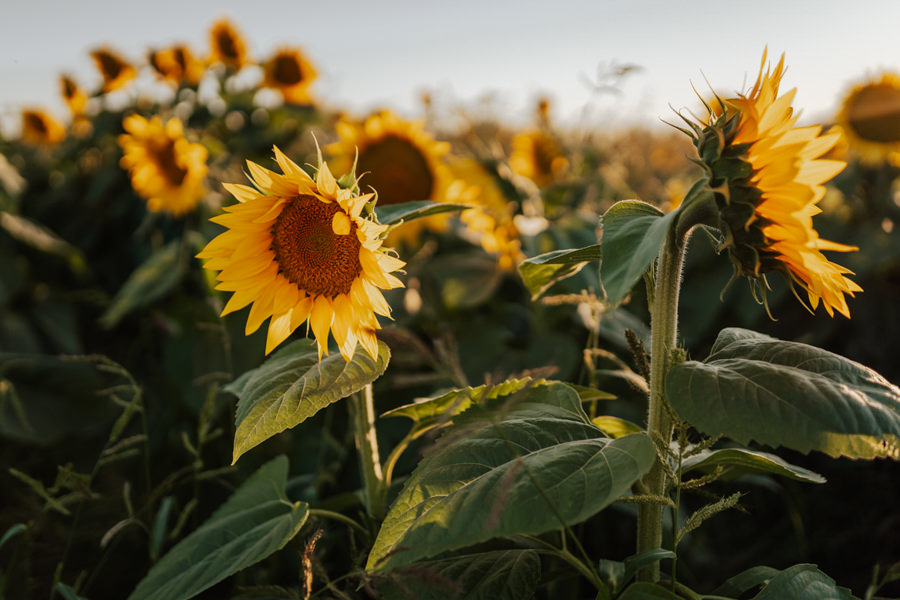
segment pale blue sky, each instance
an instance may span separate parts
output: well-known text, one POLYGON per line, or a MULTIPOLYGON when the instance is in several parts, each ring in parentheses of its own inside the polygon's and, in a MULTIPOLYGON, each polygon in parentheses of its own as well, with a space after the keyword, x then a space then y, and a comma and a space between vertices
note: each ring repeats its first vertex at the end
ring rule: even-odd
POLYGON ((670 107, 696 106, 690 82, 705 91, 704 75, 718 90, 728 93, 745 87, 756 75, 764 46, 768 45, 770 56, 786 52, 788 69, 783 88, 798 87, 795 106, 803 109, 805 120, 829 120, 849 86, 884 69, 900 71, 900 2, 893 0, 758 0, 753 2, 700 0, 554 0, 509 2, 462 0, 431 2, 424 0, 337 0, 266 2, 239 0, 114 0, 3 0, 0 19, 0 113, 8 124, 24 105, 44 105, 61 116, 65 113, 58 95, 57 75, 65 70, 90 87, 99 81, 87 51, 107 42, 133 60, 143 57, 147 48, 183 41, 205 54, 209 24, 222 15, 230 16, 244 32, 255 57, 264 58, 280 44, 301 45, 319 68, 321 78, 314 89, 320 99, 333 106, 360 113, 376 106, 391 106, 412 117, 419 113, 418 94, 426 88, 470 106, 490 92, 503 118, 521 122, 530 117, 534 100, 541 92, 555 98, 555 115, 560 121, 603 124, 642 123, 653 125, 672 115, 670 107), (619 94, 592 94, 582 80, 609 63, 640 65, 641 69, 624 80, 619 94))

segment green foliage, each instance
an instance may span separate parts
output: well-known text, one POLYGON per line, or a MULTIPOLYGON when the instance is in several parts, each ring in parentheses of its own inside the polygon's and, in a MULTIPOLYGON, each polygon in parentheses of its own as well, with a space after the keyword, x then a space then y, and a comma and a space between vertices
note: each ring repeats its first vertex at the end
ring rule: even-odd
POLYGON ((112 300, 109 306, 100 319, 101 325, 106 328, 115 327, 123 317, 135 310, 146 306, 170 293, 183 276, 186 269, 188 257, 184 256, 185 251, 191 252, 197 245, 185 246, 186 241, 176 239, 154 253, 132 273, 112 300))
POLYGON ((558 250, 542 254, 525 260, 518 267, 525 285, 531 293, 533 301, 545 293, 554 283, 578 273, 590 261, 602 260, 602 246, 598 244, 574 250, 558 250))
POLYGON ((602 217, 603 232, 602 236, 603 258, 600 268, 600 276, 609 303, 615 306, 622 302, 633 287, 653 264, 662 247, 677 211, 665 214, 650 204, 633 200, 617 202, 602 217))
POLYGON ((385 583, 379 586, 379 591, 386 600, 404 600, 411 597, 422 600, 441 600, 449 598, 464 598, 474 600, 527 600, 533 596, 541 575, 541 562, 537 553, 529 550, 498 550, 419 562, 413 566, 396 568, 387 573, 385 583))
POLYGON ((332 354, 319 362, 316 343, 312 340, 300 340, 278 350, 260 367, 246 372, 224 388, 238 397, 233 463, 244 453, 273 436, 303 422, 325 407, 360 390, 380 376, 385 370, 390 359, 390 349, 380 342, 377 360, 371 358, 360 346, 349 363, 340 354, 332 354))
POLYGON ((308 517, 310 507, 304 502, 291 503, 286 497, 285 490, 289 464, 285 457, 279 457, 265 464, 251 477, 202 525, 163 556, 129 596, 129 600, 184 600, 192 597, 238 571, 258 562, 281 548, 296 535, 308 517))
POLYGON ((374 212, 379 222, 383 224, 395 226, 417 219, 444 213, 457 212, 471 208, 472 205, 446 202, 415 201, 398 204, 376 207, 374 212))
POLYGON ((612 441, 590 423, 574 390, 560 383, 542 383, 492 400, 485 406, 475 406, 458 417, 455 427, 448 430, 439 444, 418 466, 394 502, 376 540, 366 566, 370 569, 384 569, 402 565, 498 537, 522 534, 535 535, 573 525, 591 517, 627 492, 631 485, 650 468, 654 454, 650 440, 641 433, 612 441), (492 409, 502 405, 503 415, 498 421, 492 409))
POLYGON ((773 454, 741 448, 721 448, 723 449, 704 450, 685 458, 682 463, 682 472, 686 474, 692 471, 697 471, 708 473, 718 470, 717 480, 729 480, 753 473, 772 474, 800 481, 812 483, 825 483, 825 478, 818 474, 802 467, 792 464, 773 454))
POLYGON ((782 341, 743 329, 724 329, 705 362, 687 361, 673 367, 666 380, 666 396, 680 417, 708 435, 725 435, 741 443, 757 442, 772 446, 784 446, 803 452, 817 450, 836 457, 867 458, 900 456, 900 390, 872 370, 840 356, 809 345, 782 341))

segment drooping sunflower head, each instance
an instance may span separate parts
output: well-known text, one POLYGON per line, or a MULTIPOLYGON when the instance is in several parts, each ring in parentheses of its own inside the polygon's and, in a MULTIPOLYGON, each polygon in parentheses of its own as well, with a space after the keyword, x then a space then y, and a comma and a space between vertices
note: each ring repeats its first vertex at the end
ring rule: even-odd
POLYGON ((26 109, 22 111, 22 137, 26 142, 34 145, 49 146, 55 145, 61 142, 66 136, 66 131, 63 125, 44 110, 36 109, 26 109))
POLYGON ((175 86, 186 84, 192 86, 197 86, 205 70, 203 62, 196 57, 187 45, 177 44, 167 48, 151 51, 148 55, 148 61, 160 77, 168 83, 175 86))
POLYGON ((858 155, 862 162, 868 164, 878 164, 887 160, 900 161, 900 74, 885 72, 880 77, 855 86, 846 96, 837 117, 837 124, 841 127, 851 151, 858 155))
POLYGON ((192 211, 206 192, 205 182, 207 150, 202 144, 189 142, 184 136, 181 120, 173 118, 164 123, 158 115, 149 120, 139 115, 130 115, 123 120, 123 127, 127 133, 121 135, 118 140, 124 154, 119 164, 129 171, 134 189, 147 200, 147 208, 153 212, 165 212, 177 217, 192 211))
POLYGON ((821 301, 830 316, 836 311, 850 318, 845 294, 851 296, 862 288, 846 277, 851 271, 828 260, 821 251, 851 251, 857 248, 820 239, 811 218, 822 211, 816 206, 825 194, 825 183, 844 168, 844 162, 820 158, 839 140, 840 133, 822 133, 819 126, 795 127, 797 117, 791 106, 795 89, 779 96, 779 88, 784 72, 784 56, 772 70, 764 55, 758 78, 750 92, 721 101, 725 109, 718 114, 710 108, 709 120, 697 123, 688 121, 700 161, 705 166, 708 189, 713 192, 718 212, 719 228, 723 236, 722 249, 727 249, 735 268, 735 277, 743 275, 750 279, 753 290, 765 303, 766 273, 776 271, 784 274, 798 298, 805 304, 794 288, 795 284, 807 293, 809 307, 814 310, 821 301))
POLYGON ((460 213, 460 219, 466 227, 466 233, 486 251, 498 256, 498 265, 505 269, 511 269, 524 259, 519 232, 514 222, 515 206, 505 198, 496 181, 481 164, 471 158, 454 158, 449 163, 455 179, 448 189, 448 199, 453 202, 475 206, 460 213))
POLYGON ((136 71, 134 67, 111 49, 106 47, 95 49, 90 53, 94 61, 104 80, 103 91, 107 93, 123 88, 127 84, 136 77, 136 71))
MULTIPOLYGON (((452 174, 446 165, 445 156, 449 150, 449 143, 436 141, 425 129, 422 122, 405 120, 385 109, 370 116, 360 123, 343 120, 335 125, 341 140, 328 147, 337 171, 345 171, 352 168, 354 158, 358 157, 357 172, 361 174, 360 184, 363 189, 371 188, 377 191, 379 204, 383 206, 423 200, 438 202, 446 201, 447 188, 452 181, 452 174)), ((446 228, 447 218, 442 214, 415 221, 392 230, 389 243, 416 242, 423 228, 440 231, 446 228)))
POLYGON ((281 48, 264 64, 265 80, 264 86, 280 90, 286 102, 293 104, 312 104, 312 99, 309 89, 311 84, 318 76, 316 69, 299 48, 281 48))
POLYGON ((510 169, 515 173, 532 180, 539 187, 545 187, 563 175, 569 168, 569 161, 565 156, 557 139, 548 131, 542 128, 516 134, 513 138, 512 145, 512 152, 509 159, 510 169))
POLYGON ((87 94, 77 84, 72 78, 67 75, 60 75, 60 91, 63 98, 70 110, 73 116, 77 117, 83 115, 87 104, 87 94))
POLYGON ((231 21, 226 18, 222 18, 213 24, 210 30, 210 63, 219 62, 237 71, 250 63, 245 40, 231 21))
POLYGON ((270 352, 306 321, 317 342, 320 357, 327 352, 329 333, 333 335, 342 356, 349 362, 359 343, 373 358, 377 358, 378 346, 375 332, 380 326, 375 315, 390 316, 390 308, 380 290, 402 287, 402 283, 392 274, 406 264, 381 248, 386 226, 361 216, 364 207, 375 194, 358 195, 339 186, 327 165, 322 162, 314 179, 275 147, 275 158, 283 173, 274 172, 248 161, 253 187, 237 184, 224 184, 239 202, 225 208, 226 213, 210 219, 228 229, 211 241, 197 257, 206 260, 204 268, 220 271, 217 289, 234 293, 222 311, 222 316, 251 304, 245 331, 248 336, 270 317, 265 354, 270 352))

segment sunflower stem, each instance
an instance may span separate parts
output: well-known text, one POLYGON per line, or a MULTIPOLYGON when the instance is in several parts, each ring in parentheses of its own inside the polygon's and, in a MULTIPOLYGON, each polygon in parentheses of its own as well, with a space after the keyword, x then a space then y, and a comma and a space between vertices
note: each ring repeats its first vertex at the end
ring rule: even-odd
MULTIPOLYGON (((681 242, 682 238, 670 229, 658 259, 651 313, 651 352, 648 421, 648 432, 655 443, 668 445, 673 433, 673 425, 664 395, 664 380, 670 364, 670 352, 676 348, 678 303, 684 247, 681 242)), ((637 553, 662 547, 662 523, 663 505, 656 503, 640 503, 638 507, 637 538, 637 553)), ((665 496, 667 486, 666 471, 661 462, 667 456, 668 448, 664 447, 658 452, 656 461, 643 480, 649 495, 665 496)), ((659 581, 660 569, 658 561, 638 572, 638 581, 659 581)))
POLYGON ((375 425, 374 403, 372 385, 368 383, 362 391, 354 394, 349 398, 351 418, 353 424, 355 441, 360 460, 360 465, 363 478, 363 488, 365 504, 368 515, 374 519, 380 521, 384 518, 387 487, 381 465, 375 425))

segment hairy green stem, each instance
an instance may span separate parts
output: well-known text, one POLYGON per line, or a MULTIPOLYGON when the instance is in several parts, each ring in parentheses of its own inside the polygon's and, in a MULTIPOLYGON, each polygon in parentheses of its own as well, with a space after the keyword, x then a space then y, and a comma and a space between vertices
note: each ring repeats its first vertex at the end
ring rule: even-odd
MULTIPOLYGON (((649 407, 648 412, 648 430, 655 443, 660 442, 668 444, 672 436, 673 426, 664 398, 664 383, 669 364, 669 353, 676 347, 678 303, 683 255, 683 248, 671 230, 659 255, 651 312, 651 353, 649 407)), ((662 547, 662 523, 663 505, 655 503, 638 504, 637 553, 662 547)), ((662 496, 666 495, 666 474, 658 456, 653 466, 643 480, 648 494, 662 496)), ((659 581, 660 564, 656 562, 637 573, 640 581, 659 581)))
POLYGON ((381 465, 375 426, 374 404, 372 387, 369 383, 361 393, 357 392, 349 398, 351 418, 354 429, 355 443, 359 454, 363 483, 366 510, 369 516, 379 521, 383 519, 385 512, 386 493, 387 489, 381 465))

